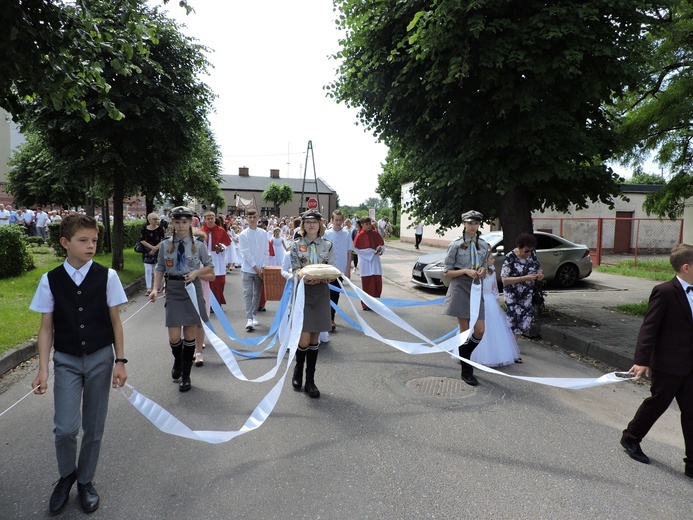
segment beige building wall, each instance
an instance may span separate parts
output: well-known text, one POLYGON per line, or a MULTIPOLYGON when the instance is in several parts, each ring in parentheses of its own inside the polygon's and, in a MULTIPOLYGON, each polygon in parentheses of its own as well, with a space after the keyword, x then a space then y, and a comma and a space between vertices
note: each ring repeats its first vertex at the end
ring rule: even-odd
POLYGON ((25 141, 24 136, 20 133, 19 128, 12 120, 10 114, 0 108, 0 202, 6 204, 12 202, 12 197, 5 192, 5 185, 9 168, 7 164, 12 154, 13 150, 25 141))

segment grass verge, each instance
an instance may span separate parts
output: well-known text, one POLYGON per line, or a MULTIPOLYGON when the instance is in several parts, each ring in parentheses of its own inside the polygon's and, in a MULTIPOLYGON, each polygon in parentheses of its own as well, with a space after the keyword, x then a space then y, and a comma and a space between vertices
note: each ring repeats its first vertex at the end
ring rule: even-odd
MULTIPOLYGON (((652 260, 638 261, 636 266, 634 261, 621 261, 614 265, 602 265, 594 268, 599 272, 650 279, 658 281, 667 281, 672 279, 674 275, 671 265, 668 260, 652 260)), ((615 307, 619 311, 629 315, 638 316, 644 316, 648 307, 648 301, 641 301, 640 303, 619 305, 615 307)))
MULTIPOLYGON (((30 251, 34 258, 37 268, 18 277, 0 280, 0 336, 0 355, 29 339, 36 337, 41 319, 40 314, 28 309, 42 274, 60 265, 63 262, 53 255, 52 249, 44 247, 30 247, 30 251)), ((131 250, 125 250, 124 255, 125 269, 118 274, 124 286, 128 285, 144 275, 144 269, 140 255, 131 250)), ((97 256, 94 261, 110 268, 112 259, 111 254, 97 256)))

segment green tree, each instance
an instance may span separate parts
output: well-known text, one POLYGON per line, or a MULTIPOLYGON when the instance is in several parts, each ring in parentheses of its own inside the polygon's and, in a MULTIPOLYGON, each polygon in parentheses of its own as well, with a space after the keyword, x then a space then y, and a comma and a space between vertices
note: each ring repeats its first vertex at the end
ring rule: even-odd
POLYGON ((7 183, 4 190, 13 195, 16 205, 21 206, 47 205, 76 206, 83 204, 85 200, 87 187, 84 179, 72 175, 70 166, 57 160, 38 134, 34 132, 25 133, 26 141, 14 153, 8 164, 11 168, 7 175, 7 183))
MULTIPOLYGON (((111 85, 108 98, 126 115, 118 121, 105 116, 107 111, 97 94, 87 98, 86 110, 99 116, 85 122, 81 117, 39 105, 28 106, 32 127, 39 132, 60 162, 70 165, 72 175, 84 179, 94 176, 94 185, 101 198, 113 197, 114 207, 119 208, 125 196, 143 193, 149 197, 178 183, 186 187, 186 166, 207 127, 206 115, 211 109, 213 94, 198 78, 209 66, 204 54, 205 49, 180 33, 175 23, 160 13, 147 9, 141 1, 137 14, 146 19, 158 36, 158 40, 150 43, 148 59, 140 61, 133 55, 133 62, 141 72, 127 76, 122 75, 118 67, 106 66, 101 73, 111 85)), ((90 4, 92 17, 114 21, 123 20, 134 9, 130 3, 125 8, 105 1, 92 0, 90 4)), ((120 270, 123 264, 123 212, 115 211, 113 228, 113 269, 120 270)), ((208 176, 219 173, 207 171, 208 176)))
MULTIPOLYGON (((144 12, 138 9, 139 0, 122 0, 118 2, 122 9, 118 20, 101 17, 91 8, 101 0, 8 0, 0 3, 0 106, 18 116, 26 108, 25 99, 68 112, 77 111, 87 120, 95 116, 86 106, 87 99, 98 98, 106 109, 109 116, 118 119, 124 114, 109 100, 110 80, 102 73, 106 65, 117 68, 122 75, 138 73, 138 65, 134 61, 136 56, 138 61, 148 60, 149 42, 157 40, 144 12)), ((189 12, 191 8, 182 0, 179 4, 189 12)))
POLYGON ((407 170, 405 166, 405 160, 399 158, 391 148, 386 158, 386 162, 382 166, 383 170, 378 177, 378 185, 375 191, 384 199, 389 200, 393 208, 392 219, 392 224, 396 226, 398 217, 401 211, 401 188, 403 184, 413 181, 416 177, 414 173, 407 170))
POLYGON ((624 164, 640 167, 650 158, 668 172, 670 180, 658 192, 648 195, 644 204, 645 211, 674 219, 682 214, 684 201, 693 195, 693 39, 693 6, 689 0, 672 0, 671 10, 662 14, 662 23, 648 36, 657 49, 650 56, 641 89, 630 93, 615 109, 615 113, 620 116, 618 130, 628 145, 628 151, 619 157, 624 164))
POLYGON ((270 182, 262 194, 262 200, 274 203, 275 215, 280 215, 280 206, 294 200, 294 192, 290 185, 285 183, 281 185, 275 182, 270 182))
POLYGON ((411 211, 414 217, 437 222, 443 230, 460 224, 460 213, 473 207, 491 218, 499 216, 510 243, 519 232, 531 230, 531 210, 551 207, 563 211, 571 204, 581 207, 598 200, 610 205, 618 191, 618 177, 604 162, 620 145, 604 107, 637 83, 649 42, 641 37, 651 22, 645 12, 657 12, 660 3, 638 0, 537 1, 463 0, 413 1, 337 0, 338 24, 345 33, 340 43, 338 78, 325 88, 336 101, 359 108, 359 121, 391 148, 406 151, 404 168, 417 174, 413 190, 415 199, 411 211))
POLYGON ((624 184, 656 185, 666 185, 666 180, 662 176, 655 174, 647 173, 637 167, 632 176, 624 181, 624 184))
POLYGON ((372 197, 367 199, 359 205, 358 210, 364 210, 375 209, 377 214, 379 210, 383 208, 388 207, 387 201, 379 198, 372 197))

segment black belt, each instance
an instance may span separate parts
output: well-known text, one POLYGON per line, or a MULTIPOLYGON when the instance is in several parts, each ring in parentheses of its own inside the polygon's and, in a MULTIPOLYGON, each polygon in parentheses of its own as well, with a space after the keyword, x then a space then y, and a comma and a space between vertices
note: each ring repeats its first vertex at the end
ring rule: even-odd
POLYGON ((183 275, 167 275, 166 278, 170 280, 179 281, 183 281, 185 280, 185 276, 183 275))

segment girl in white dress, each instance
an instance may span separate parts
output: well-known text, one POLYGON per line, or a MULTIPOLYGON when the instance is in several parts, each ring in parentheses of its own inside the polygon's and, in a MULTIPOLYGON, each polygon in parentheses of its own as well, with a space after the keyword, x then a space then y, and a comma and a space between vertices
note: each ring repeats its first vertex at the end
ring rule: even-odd
POLYGON ((273 237, 270 241, 272 245, 274 252, 274 256, 270 256, 269 265, 272 266, 282 266, 285 254, 288 252, 289 248, 287 248, 286 244, 283 237, 281 237, 281 229, 277 227, 273 229, 273 237))
POLYGON ((520 352, 514 335, 509 327, 503 310, 498 301, 499 296, 493 255, 489 254, 487 258, 487 274, 482 283, 485 312, 485 331, 482 339, 478 346, 471 355, 471 361, 490 367, 498 367, 513 364, 520 358, 520 352))
POLYGON ((226 248, 227 254, 227 263, 233 267, 231 268, 236 268, 240 267, 242 260, 238 251, 238 243, 239 239, 233 227, 234 226, 229 226, 227 232, 231 240, 231 247, 226 248))

